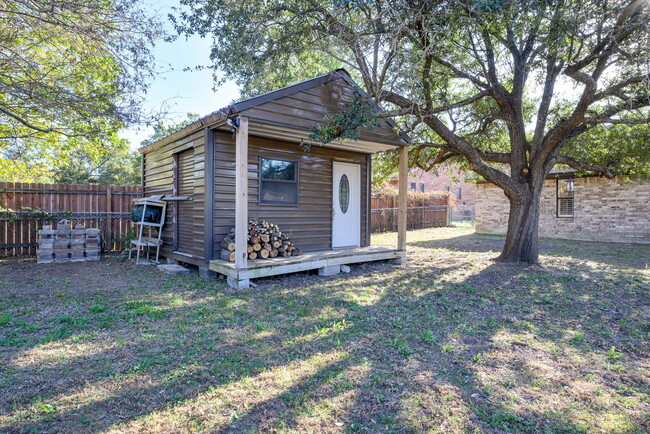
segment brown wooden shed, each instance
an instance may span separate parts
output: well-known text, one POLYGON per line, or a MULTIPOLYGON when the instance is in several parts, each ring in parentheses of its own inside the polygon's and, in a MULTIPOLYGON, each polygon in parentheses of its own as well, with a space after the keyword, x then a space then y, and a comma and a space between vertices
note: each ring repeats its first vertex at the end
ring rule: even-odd
POLYGON ((252 278, 316 269, 322 274, 337 273, 342 264, 392 259, 402 263, 405 258, 406 200, 400 200, 398 244, 394 250, 369 246, 371 154, 396 148, 400 148, 400 199, 406 199, 407 138, 390 119, 379 119, 379 128, 361 131, 358 139, 312 146, 309 152, 299 147, 302 140, 307 140, 312 126, 323 122, 325 112, 337 112, 356 92, 366 96, 345 70, 337 70, 318 77, 230 105, 199 120, 140 150, 143 155, 143 196, 167 194, 193 197, 192 201, 175 202, 168 207, 167 223, 164 229, 161 255, 226 275, 231 287, 247 288, 252 278), (263 219, 280 226, 283 232, 290 232, 295 243, 305 252, 302 256, 248 261, 246 253, 246 237, 248 217, 263 219), (235 227, 236 258, 234 263, 219 260, 220 241, 235 227))

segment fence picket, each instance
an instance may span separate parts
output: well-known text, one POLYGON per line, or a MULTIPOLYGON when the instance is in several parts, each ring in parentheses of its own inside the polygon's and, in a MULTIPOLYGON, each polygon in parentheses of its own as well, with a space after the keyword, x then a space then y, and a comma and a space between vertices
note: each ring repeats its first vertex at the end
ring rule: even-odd
MULTIPOLYGON (((449 206, 447 197, 428 197, 421 198, 413 197, 409 197, 407 213, 407 229, 415 229, 444 226, 449 225, 447 209, 449 206)), ((378 232, 393 231, 397 230, 397 213, 396 196, 381 197, 381 196, 371 197, 371 232, 378 232)))
POLYGON ((125 245, 123 241, 131 227, 129 213, 132 199, 142 196, 140 186, 111 186, 72 184, 68 185, 62 184, 20 183, 0 182, 0 208, 8 208, 9 212, 0 212, 0 256, 36 255, 37 232, 45 224, 54 224, 64 218, 70 218, 74 225, 83 224, 88 228, 93 227, 102 229, 102 234, 112 233, 111 240, 106 240, 106 246, 114 251, 121 251, 125 245), (110 206, 107 210, 106 189, 120 193, 112 195, 110 206), (107 225, 111 225, 112 231, 108 231, 107 225))

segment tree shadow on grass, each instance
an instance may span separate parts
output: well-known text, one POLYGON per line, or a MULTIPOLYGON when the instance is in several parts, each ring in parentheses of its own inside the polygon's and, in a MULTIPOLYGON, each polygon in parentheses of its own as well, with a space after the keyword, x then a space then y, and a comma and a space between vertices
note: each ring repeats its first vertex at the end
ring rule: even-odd
MULTIPOLYGON (((482 375, 491 368, 499 369, 508 388, 522 396, 534 389, 543 376, 535 374, 527 365, 541 350, 531 351, 528 344, 517 340, 522 331, 529 331, 525 306, 534 304, 537 295, 521 288, 522 282, 538 277, 538 269, 519 266, 505 267, 492 264, 482 272, 453 287, 417 296, 404 289, 423 285, 416 279, 405 279, 376 303, 362 307, 358 315, 350 319, 352 326, 336 338, 345 340, 341 346, 350 350, 345 359, 325 368, 317 374, 271 399, 259 403, 223 430, 266 431, 274 427, 305 430, 332 431, 345 428, 352 431, 373 432, 388 430, 409 431, 478 429, 537 432, 544 430, 578 432, 582 430, 579 425, 562 413, 569 408, 553 412, 546 412, 522 405, 511 405, 504 395, 490 392, 482 375), (351 368, 364 366, 360 375, 332 384, 328 380, 351 368), (486 284, 483 273, 502 277, 502 285, 486 284), (340 404, 329 417, 321 417, 322 408, 332 409, 334 401, 340 404), (511 353, 513 360, 501 360, 490 353, 511 353), (503 302, 504 292, 520 298, 520 300, 503 302), (499 289, 500 293, 486 294, 477 288, 499 289), (512 341, 500 341, 502 336, 512 341), (524 355, 526 360, 516 361, 524 355)), ((550 342, 564 340, 558 329, 542 338, 550 342)), ((553 393, 557 385, 551 384, 547 393, 553 393)), ((377 285, 396 284, 391 280, 377 285)), ((567 384, 576 379, 566 379, 567 384)))
MULTIPOLYGON (((541 257, 559 258, 568 257, 572 260, 591 261, 621 267, 626 267, 643 270, 650 268, 650 244, 612 243, 607 243, 590 241, 570 240, 542 237, 539 241, 539 249, 541 257)), ((453 252, 483 253, 488 252, 495 252, 495 258, 502 249, 505 242, 505 236, 480 234, 475 233, 453 237, 409 242, 409 246, 426 249, 441 249, 453 252)))
MULTIPOLYGON (((491 431, 581 431, 580 413, 593 423, 618 411, 626 418, 622 422, 647 428, 647 422, 621 404, 582 399, 572 391, 585 388, 584 379, 609 393, 624 384, 631 390, 627 399, 641 400, 643 387, 635 364, 643 365, 647 345, 634 330, 642 330, 644 318, 636 312, 644 302, 646 280, 636 281, 587 264, 580 265, 586 277, 571 278, 564 270, 490 263, 466 274, 458 274, 473 266, 471 257, 452 262, 453 251, 436 263, 397 267, 376 265, 356 268, 352 274, 324 278, 303 275, 266 280, 257 290, 237 293, 214 292, 215 287, 183 288, 182 279, 154 280, 169 289, 151 291, 145 286, 103 303, 129 321, 118 321, 105 331, 114 342, 126 335, 125 343, 88 354, 11 369, 14 380, 2 381, 19 400, 2 404, 3 415, 12 417, 2 428, 7 431, 132 429, 178 431, 192 428, 228 432, 283 430, 320 431, 408 431, 481 429, 491 431), (21 397, 25 377, 39 380, 42 386, 21 397), (608 370, 602 366, 621 362, 628 371, 608 370), (606 356, 612 345, 624 356, 606 356), (105 389, 96 399, 87 394, 105 389)), ((15 361, 23 347, 4 354, 4 360, 15 361)))

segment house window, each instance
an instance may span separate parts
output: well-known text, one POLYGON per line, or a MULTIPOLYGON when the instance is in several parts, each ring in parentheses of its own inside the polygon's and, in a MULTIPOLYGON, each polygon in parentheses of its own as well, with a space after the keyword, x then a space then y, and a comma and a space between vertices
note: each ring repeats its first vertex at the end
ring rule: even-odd
POLYGON ((410 184, 410 190, 415 191, 416 189, 416 184, 417 183, 413 182, 411 183, 410 184))
POLYGON ((557 213, 557 218, 574 218, 574 197, 573 180, 556 179, 557 213))
POLYGON ((457 196, 457 200, 461 200, 462 198, 462 188, 460 187, 458 187, 457 193, 456 198, 457 196))
POLYGON ((419 183, 419 190, 420 192, 424 192, 424 183, 419 183))
POLYGON ((260 181, 259 202, 262 204, 281 204, 298 205, 298 166, 297 162, 284 160, 260 158, 260 181))

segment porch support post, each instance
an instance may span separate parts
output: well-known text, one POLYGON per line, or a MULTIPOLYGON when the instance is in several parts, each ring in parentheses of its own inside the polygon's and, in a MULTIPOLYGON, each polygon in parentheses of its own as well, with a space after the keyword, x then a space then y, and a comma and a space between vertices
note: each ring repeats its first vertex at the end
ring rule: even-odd
POLYGON ((235 157, 236 169, 235 180, 236 184, 235 191, 235 266, 238 277, 235 279, 228 279, 229 285, 236 289, 245 289, 249 287, 250 283, 247 277, 247 259, 248 255, 247 250, 248 216, 248 117, 240 117, 236 137, 236 153, 235 157))
POLYGON ((398 187, 398 235, 397 248, 402 254, 401 259, 398 259, 394 262, 403 263, 406 261, 406 241, 407 219, 407 214, 408 194, 407 190, 408 172, 408 150, 407 146, 404 146, 399 149, 399 164, 398 187))

